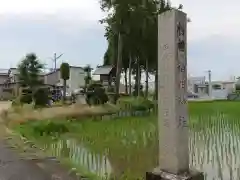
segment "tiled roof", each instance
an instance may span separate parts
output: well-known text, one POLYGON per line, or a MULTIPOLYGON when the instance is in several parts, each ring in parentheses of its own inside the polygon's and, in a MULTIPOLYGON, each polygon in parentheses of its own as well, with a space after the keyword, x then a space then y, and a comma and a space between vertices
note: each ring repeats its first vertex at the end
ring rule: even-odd
POLYGON ((111 71, 113 68, 112 66, 100 66, 102 67, 98 67, 93 74, 94 75, 108 75, 111 71))
POLYGON ((0 74, 3 75, 3 74, 6 75, 8 74, 8 69, 0 69, 0 74))

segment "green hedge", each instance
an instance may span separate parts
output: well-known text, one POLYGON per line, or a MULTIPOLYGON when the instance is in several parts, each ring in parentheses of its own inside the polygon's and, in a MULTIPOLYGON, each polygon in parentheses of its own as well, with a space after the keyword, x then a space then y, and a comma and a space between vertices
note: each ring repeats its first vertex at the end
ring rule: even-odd
POLYGON ((23 104, 28 104, 32 103, 32 95, 30 94, 24 94, 26 95, 22 95, 20 98, 20 102, 23 104))
POLYGON ((38 89, 37 89, 33 96, 34 96, 35 106, 38 107, 42 107, 46 106, 49 100, 49 92, 47 88, 40 88, 38 89))
POLYGON ((129 98, 120 98, 118 101, 119 106, 123 109, 128 109, 134 111, 144 111, 149 110, 154 107, 154 103, 151 100, 143 98, 144 97, 138 97, 134 98, 133 97, 129 98))

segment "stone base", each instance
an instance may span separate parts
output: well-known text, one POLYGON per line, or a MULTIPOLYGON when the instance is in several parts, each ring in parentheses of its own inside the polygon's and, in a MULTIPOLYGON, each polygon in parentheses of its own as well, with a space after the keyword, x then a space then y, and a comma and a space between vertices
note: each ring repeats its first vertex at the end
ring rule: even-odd
POLYGON ((159 168, 157 168, 152 172, 147 172, 146 175, 146 180, 204 180, 204 177, 203 173, 193 170, 192 171, 191 169, 189 173, 177 175, 169 173, 159 170, 159 168))

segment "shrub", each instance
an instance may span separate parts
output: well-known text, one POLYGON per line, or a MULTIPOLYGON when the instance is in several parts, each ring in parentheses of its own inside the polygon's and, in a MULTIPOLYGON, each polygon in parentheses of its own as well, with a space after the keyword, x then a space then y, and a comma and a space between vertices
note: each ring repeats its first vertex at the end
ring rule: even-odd
POLYGON ((113 93, 114 93, 115 89, 114 86, 109 86, 107 90, 108 92, 113 93))
POLYGON ((240 84, 236 84, 235 88, 237 92, 238 91, 240 90, 240 84))
POLYGON ((12 99, 12 106, 20 106, 21 105, 20 98, 20 97, 21 96, 17 97, 14 99, 12 99))
POLYGON ((40 88, 36 90, 34 94, 34 96, 35 106, 38 107, 46 106, 49 100, 49 93, 47 88, 40 88))
POLYGON ((108 93, 108 99, 110 103, 115 104, 116 104, 117 101, 119 97, 120 96, 115 93, 108 93))
POLYGON ((130 106, 131 110, 136 111, 145 111, 150 109, 154 107, 154 103, 151 101, 142 97, 138 97, 136 98, 123 98, 118 101, 121 107, 130 106))
POLYGON ((135 101, 132 101, 132 110, 139 111, 143 111, 151 109, 153 107, 153 103, 149 100, 141 97, 137 97, 135 101))
POLYGON ((104 104, 108 101, 108 97, 105 91, 105 90, 102 85, 97 83, 92 83, 94 84, 90 84, 87 89, 86 96, 86 102, 90 105, 104 104))
POLYGON ((48 135, 53 135, 51 136, 56 135, 54 136, 58 135, 68 132, 69 132, 69 131, 65 124, 61 123, 55 123, 51 121, 46 121, 46 122, 34 124, 33 127, 33 131, 37 134, 41 136, 48 135))
POLYGON ((28 104, 32 103, 32 95, 28 93, 29 94, 25 94, 21 95, 20 99, 20 103, 24 104, 28 104))

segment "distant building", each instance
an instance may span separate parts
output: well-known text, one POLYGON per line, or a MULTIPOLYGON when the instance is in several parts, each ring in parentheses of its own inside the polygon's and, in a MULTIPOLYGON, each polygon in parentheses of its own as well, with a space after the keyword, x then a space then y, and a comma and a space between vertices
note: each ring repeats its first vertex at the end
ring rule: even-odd
MULTIPOLYGON (((235 90, 236 81, 213 81, 211 82, 212 88, 212 97, 216 99, 223 99, 227 98, 227 95, 235 90)), ((205 77, 190 77, 188 80, 188 90, 191 92, 196 94, 201 97, 207 96, 209 95, 208 90, 209 92, 209 81, 208 83, 205 79, 205 77)))
MULTIPOLYGON (((18 76, 19 72, 18 72, 17 68, 10 68, 10 69, 2 71, 0 69, 0 98, 3 99, 8 99, 19 94, 19 88, 20 86, 18 76)), ((85 77, 84 70, 82 67, 70 66, 70 78, 67 82, 67 92, 70 93, 77 89, 85 85, 85 77)), ((63 86, 63 81, 60 76, 60 69, 56 69, 58 70, 47 73, 42 72, 39 76, 40 79, 43 80, 45 86, 54 87, 56 86, 61 87, 63 86)))
POLYGON ((187 82, 188 90, 189 91, 193 93, 195 93, 199 95, 206 94, 208 93, 208 90, 205 77, 203 76, 199 76, 201 77, 189 77, 187 82))
MULTIPOLYGON (((84 69, 81 67, 74 66, 70 66, 70 77, 68 81, 67 79, 67 92, 70 93, 81 87, 83 87, 85 84, 85 76, 84 69)), ((48 72, 50 73, 45 74, 44 79, 45 84, 59 86, 63 86, 63 81, 61 78, 60 69, 56 69, 56 71, 48 72)))
POLYGON ((96 70, 94 71, 93 75, 99 75, 100 77, 101 84, 102 83, 105 85, 111 85, 115 82, 116 74, 116 69, 115 67, 110 65, 105 65, 107 66, 98 66, 96 70))

